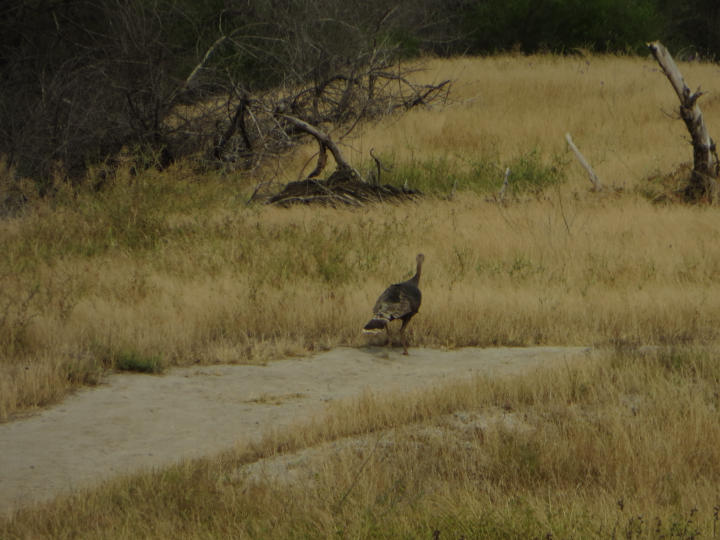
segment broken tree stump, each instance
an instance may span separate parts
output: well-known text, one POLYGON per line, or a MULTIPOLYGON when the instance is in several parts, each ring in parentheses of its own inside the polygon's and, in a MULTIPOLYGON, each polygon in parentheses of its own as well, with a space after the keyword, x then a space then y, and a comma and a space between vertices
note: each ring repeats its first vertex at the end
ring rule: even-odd
POLYGON ((646 44, 673 87, 680 101, 680 114, 690 134, 693 148, 693 169, 688 186, 684 190, 686 199, 696 201, 705 199, 713 203, 716 198, 718 189, 717 178, 720 172, 715 144, 709 135, 697 100, 703 93, 699 89, 694 93, 687 87, 676 63, 666 48, 658 41, 646 44))

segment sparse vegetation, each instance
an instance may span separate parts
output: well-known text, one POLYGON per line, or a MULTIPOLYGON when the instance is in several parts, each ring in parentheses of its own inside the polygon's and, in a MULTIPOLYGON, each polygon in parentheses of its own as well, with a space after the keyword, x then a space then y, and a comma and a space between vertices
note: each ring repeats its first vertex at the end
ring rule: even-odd
MULTIPOLYGON (((651 60, 621 57, 504 56, 431 62, 427 81, 454 79, 452 102, 442 108, 419 110, 358 127, 347 155, 353 163, 370 170, 369 148, 381 148, 393 183, 423 189, 432 196, 408 204, 367 206, 363 210, 245 205, 258 180, 214 173, 200 180, 181 163, 133 174, 121 167, 100 186, 57 183, 56 197, 43 198, 26 185, 24 210, 0 221, 0 309, 0 418, 55 402, 77 385, 95 383, 103 371, 128 356, 134 365, 185 365, 195 362, 253 362, 335 346, 364 344, 360 331, 378 291, 397 276, 398 263, 426 254, 422 309, 410 328, 413 344, 431 346, 566 344, 595 345, 606 352, 586 365, 533 377, 498 381, 479 380, 404 397, 371 396, 333 408, 322 422, 270 436, 258 446, 137 476, 127 477, 0 521, 0 537, 161 537, 180 532, 186 537, 340 536, 515 537, 688 537, 717 535, 720 434, 716 422, 720 315, 720 228, 714 207, 671 204, 672 197, 658 197, 665 187, 646 178, 670 173, 691 158, 681 122, 662 113, 674 110, 676 98, 651 60), (346 438, 361 437, 313 472, 313 482, 294 484, 247 480, 242 467, 256 460, 346 438), (584 172, 566 156, 564 133, 571 134, 610 191, 592 194, 584 172), (464 411, 490 418, 513 417, 522 430, 493 421, 470 433, 447 425, 446 415, 464 411), (500 205, 494 200, 508 166, 513 196, 500 205)), ((690 85, 720 88, 717 66, 690 62, 681 68, 690 85)), ((279 164, 278 182, 290 181, 316 149, 308 144, 279 164)), ((720 101, 711 93, 702 100, 708 126, 720 125, 720 101)))

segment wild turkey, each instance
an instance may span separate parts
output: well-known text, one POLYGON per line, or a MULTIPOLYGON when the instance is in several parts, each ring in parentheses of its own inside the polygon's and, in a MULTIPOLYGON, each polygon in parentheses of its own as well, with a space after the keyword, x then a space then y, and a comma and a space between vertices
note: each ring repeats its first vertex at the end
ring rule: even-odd
POLYGON ((416 259, 417 263, 416 274, 410 279, 401 283, 394 284, 387 288, 379 297, 373 309, 374 317, 364 326, 364 333, 376 333, 385 329, 389 339, 388 323, 393 320, 402 319, 402 325, 400 329, 400 336, 404 351, 403 354, 407 355, 408 351, 404 331, 411 318, 417 313, 421 304, 421 292, 418 287, 424 258, 424 254, 418 254, 416 259))

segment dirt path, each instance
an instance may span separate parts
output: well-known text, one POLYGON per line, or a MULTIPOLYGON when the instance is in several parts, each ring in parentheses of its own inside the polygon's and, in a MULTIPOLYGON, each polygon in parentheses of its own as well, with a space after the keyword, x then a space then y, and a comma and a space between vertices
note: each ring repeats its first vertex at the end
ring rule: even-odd
POLYGON ((465 349, 450 351, 413 349, 408 357, 386 349, 337 349, 309 358, 276 361, 264 366, 206 366, 174 369, 164 376, 118 374, 109 376, 104 385, 78 392, 54 407, 27 418, 0 425, 0 513, 5 514, 30 502, 46 500, 73 488, 89 486, 113 475, 169 464, 178 460, 212 454, 229 448, 238 442, 256 440, 269 430, 305 420, 322 411, 326 402, 356 395, 368 388, 374 391, 402 391, 476 374, 500 375, 526 372, 543 364, 575 362, 589 352, 584 348, 537 347, 531 348, 465 349))

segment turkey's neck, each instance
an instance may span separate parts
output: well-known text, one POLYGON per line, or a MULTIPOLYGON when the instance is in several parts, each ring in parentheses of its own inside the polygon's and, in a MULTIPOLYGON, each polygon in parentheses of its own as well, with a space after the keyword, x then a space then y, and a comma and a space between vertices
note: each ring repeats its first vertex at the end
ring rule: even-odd
POLYGON ((422 262, 418 262, 417 267, 416 273, 411 280, 416 286, 420 283, 419 282, 421 274, 422 266, 422 262))

